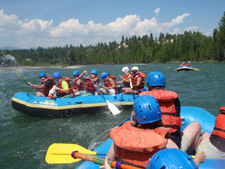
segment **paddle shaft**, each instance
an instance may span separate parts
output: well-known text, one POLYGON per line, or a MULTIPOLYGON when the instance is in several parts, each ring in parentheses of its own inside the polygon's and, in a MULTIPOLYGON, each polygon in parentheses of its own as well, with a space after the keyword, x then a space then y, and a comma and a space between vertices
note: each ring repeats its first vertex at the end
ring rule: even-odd
POLYGON ((95 84, 89 75, 87 73, 87 75, 95 88, 97 90, 104 99, 105 100, 106 100, 102 93, 101 92, 97 87, 95 87, 95 84))
MULTIPOLYGON (((76 151, 75 151, 73 152, 72 152, 71 156, 74 158, 78 158, 83 160, 93 162, 97 164, 104 165, 105 163, 105 159, 101 157, 99 157, 95 155, 91 155, 80 153, 76 151)), ((141 168, 130 166, 131 165, 122 164, 121 162, 112 160, 109 159, 108 162, 110 166, 114 168, 118 167, 122 169, 139 169, 141 168)))
POLYGON ((30 86, 27 81, 22 78, 18 73, 16 73, 19 78, 23 81, 29 86, 30 86))

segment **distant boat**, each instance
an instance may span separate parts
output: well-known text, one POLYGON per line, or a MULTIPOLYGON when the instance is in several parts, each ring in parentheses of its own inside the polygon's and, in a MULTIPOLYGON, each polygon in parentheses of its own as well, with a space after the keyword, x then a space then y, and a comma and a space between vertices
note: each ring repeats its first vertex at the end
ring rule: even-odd
POLYGON ((198 71, 200 69, 190 67, 188 66, 183 66, 175 69, 178 71, 198 71))

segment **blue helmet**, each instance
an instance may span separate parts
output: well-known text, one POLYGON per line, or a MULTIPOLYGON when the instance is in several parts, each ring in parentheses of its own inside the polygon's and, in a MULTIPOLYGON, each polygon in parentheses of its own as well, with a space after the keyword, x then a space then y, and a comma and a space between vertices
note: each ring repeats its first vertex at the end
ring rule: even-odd
POLYGON ((79 72, 78 71, 74 71, 73 74, 73 76, 79 76, 79 72))
POLYGON ((182 169, 180 168, 187 169, 196 169, 198 168, 192 159, 192 158, 182 151, 178 149, 172 148, 171 149, 167 148, 167 149, 160 150, 160 151, 154 154, 150 160, 149 164, 147 165, 146 169, 182 169))
POLYGON ((101 74, 101 78, 104 80, 108 77, 108 73, 106 72, 102 72, 101 74))
POLYGON ((134 102, 133 106, 134 112, 134 116, 139 124, 143 124, 152 123, 161 120, 162 118, 160 107, 156 99, 153 97, 149 95, 145 95, 143 96, 137 97, 134 102))
POLYGON ((55 79, 62 76, 61 75, 59 72, 55 72, 53 75, 54 80, 55 79))
POLYGON ((39 78, 43 77, 47 77, 46 73, 45 72, 41 72, 40 74, 39 72, 39 78))
POLYGON ((150 86, 165 86, 165 75, 164 77, 163 73, 159 72, 153 72, 149 73, 147 80, 147 85, 150 86))
POLYGON ((96 74, 97 76, 98 72, 98 71, 94 69, 91 71, 91 74, 96 74))

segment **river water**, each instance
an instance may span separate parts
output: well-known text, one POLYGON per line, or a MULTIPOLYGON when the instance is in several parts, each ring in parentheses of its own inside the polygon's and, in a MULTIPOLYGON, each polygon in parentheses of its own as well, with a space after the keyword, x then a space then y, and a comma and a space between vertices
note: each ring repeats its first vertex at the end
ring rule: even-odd
MULTIPOLYGON (((0 168, 5 169, 58 169, 65 168, 72 169, 76 167, 78 163, 72 164, 50 165, 45 162, 45 157, 48 147, 53 143, 62 143, 77 144, 86 148, 90 146, 91 141, 106 130, 115 126, 121 122, 130 115, 131 109, 126 109, 119 115, 115 116, 111 115, 109 111, 102 112, 98 112, 94 114, 83 114, 60 118, 45 118, 33 117, 14 110, 11 105, 11 97, 17 92, 22 91, 35 94, 35 90, 32 89, 19 79, 16 73, 19 73, 25 80, 38 85, 40 82, 38 75, 41 71, 45 71, 49 77, 55 72, 60 71, 63 77, 67 76, 72 78, 72 73, 75 69, 81 72, 85 70, 89 72, 93 69, 97 69, 99 73, 98 78, 101 72, 106 71, 119 78, 122 74, 121 70, 125 65, 92 65, 90 66, 83 66, 76 69, 60 68, 16 68, 12 69, 0 68, 0 75, 1 79, 0 84, 0 141, 0 168)), ((150 71, 159 71, 165 74, 166 80, 166 90, 172 90, 178 93, 182 106, 189 106, 202 107, 216 116, 219 112, 220 106, 225 106, 225 64, 221 63, 193 63, 193 67, 199 68, 199 71, 179 72, 174 70, 180 64, 171 63, 169 64, 145 64, 137 65, 141 71, 147 75, 150 71)), ((130 68, 136 65, 126 65, 130 68)))

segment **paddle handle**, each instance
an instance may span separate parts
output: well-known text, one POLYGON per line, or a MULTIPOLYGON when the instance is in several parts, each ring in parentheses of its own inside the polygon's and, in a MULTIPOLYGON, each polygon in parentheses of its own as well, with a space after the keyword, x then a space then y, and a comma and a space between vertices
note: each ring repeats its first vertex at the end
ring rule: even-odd
MULTIPOLYGON (((73 151, 71 155, 72 157, 76 159, 77 158, 87 161, 93 162, 100 165, 104 165, 105 163, 105 158, 96 156, 97 155, 92 155, 80 153, 77 151, 73 151)), ((122 164, 122 162, 121 161, 117 161, 111 160, 109 158, 108 163, 111 167, 116 168, 116 167, 122 169, 139 169, 141 168, 130 166, 131 165, 122 164)))

